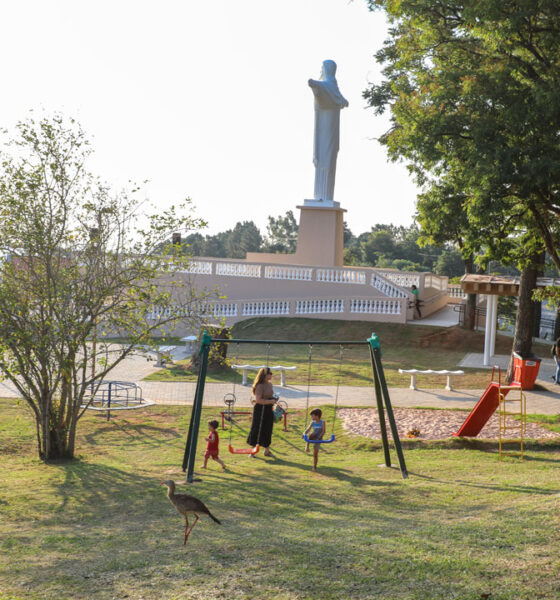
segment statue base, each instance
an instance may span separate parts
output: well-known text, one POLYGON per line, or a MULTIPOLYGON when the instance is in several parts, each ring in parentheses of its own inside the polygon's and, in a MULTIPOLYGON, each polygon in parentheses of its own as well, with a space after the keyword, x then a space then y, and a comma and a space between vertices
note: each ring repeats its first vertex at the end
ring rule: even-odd
POLYGON ((303 205, 297 207, 301 211, 300 216, 297 247, 295 257, 297 264, 324 266, 343 266, 344 262, 343 253, 344 247, 343 226, 345 209, 341 209, 339 202, 330 202, 311 200, 305 200, 303 205))

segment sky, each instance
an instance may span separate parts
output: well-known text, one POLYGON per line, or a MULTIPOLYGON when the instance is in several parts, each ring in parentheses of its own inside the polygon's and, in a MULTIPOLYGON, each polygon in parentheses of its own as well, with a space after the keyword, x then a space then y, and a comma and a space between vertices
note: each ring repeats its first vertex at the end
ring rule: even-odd
POLYGON ((350 105, 341 112, 341 136, 334 197, 347 211, 345 218, 355 235, 378 223, 411 224, 417 190, 403 163, 391 164, 376 138, 389 127, 388 116, 375 116, 361 96, 368 83, 381 81, 381 72, 373 56, 388 35, 384 13, 368 11, 365 0, 284 0, 278 3, 265 0, 94 0, 5 0, 0 3, 0 53, 4 57, 0 101, 0 127, 10 129, 32 111, 57 112, 76 119, 91 139, 95 153, 88 167, 117 190, 126 187, 129 181, 144 182, 141 193, 161 208, 191 197, 198 215, 209 223, 205 233, 212 234, 231 228, 239 221, 253 220, 265 234, 267 217, 282 215, 291 209, 298 218, 297 206, 313 196, 313 96, 306 80, 319 78, 323 59, 336 60, 338 86, 350 105))

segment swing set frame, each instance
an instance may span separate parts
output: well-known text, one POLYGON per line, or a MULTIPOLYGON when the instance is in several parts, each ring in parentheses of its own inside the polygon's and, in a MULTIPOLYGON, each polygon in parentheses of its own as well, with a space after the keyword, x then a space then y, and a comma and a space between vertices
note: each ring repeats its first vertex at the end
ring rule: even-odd
MULTIPOLYGON (((278 344, 291 345, 311 345, 368 346, 374 383, 375 395, 379 418, 382 442, 386 467, 391 467, 391 460, 385 415, 387 415, 402 477, 408 479, 408 473, 391 403, 381 360, 381 347, 379 339, 375 333, 365 341, 332 341, 266 340, 226 339, 212 338, 205 330, 203 334, 200 349, 201 360, 183 459, 182 470, 187 473, 186 478, 186 483, 193 483, 197 444, 208 365, 209 350, 212 344, 261 344, 274 345, 278 344)), ((247 449, 243 453, 252 453, 253 449, 247 449)))

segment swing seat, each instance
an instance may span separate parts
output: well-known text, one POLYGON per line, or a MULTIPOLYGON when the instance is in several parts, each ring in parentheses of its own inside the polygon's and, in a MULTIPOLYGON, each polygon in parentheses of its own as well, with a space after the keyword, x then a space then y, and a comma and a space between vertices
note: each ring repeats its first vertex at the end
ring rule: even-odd
POLYGON ((258 453, 261 446, 257 444, 255 447, 251 448, 246 448, 234 449, 231 444, 228 447, 230 453, 235 454, 241 454, 250 455, 248 454, 254 455, 258 453))
POLYGON ((303 435, 303 439, 308 443, 313 444, 326 444, 331 443, 335 441, 335 437, 334 432, 329 439, 320 439, 322 440, 314 439, 309 439, 306 433, 303 435))

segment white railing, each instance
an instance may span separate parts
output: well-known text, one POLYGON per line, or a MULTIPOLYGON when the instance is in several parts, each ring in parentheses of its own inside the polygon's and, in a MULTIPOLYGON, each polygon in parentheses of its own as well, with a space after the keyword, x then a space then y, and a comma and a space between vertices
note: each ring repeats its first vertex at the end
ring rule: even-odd
POLYGON ((197 274, 212 274, 212 267, 213 263, 208 261, 189 261, 185 269, 182 270, 183 272, 197 274))
POLYGON ((345 311, 343 299, 329 299, 319 300, 299 300, 295 302, 295 314, 320 314, 333 313, 344 313, 345 311))
POLYGON ((449 297, 456 298, 466 299, 467 298, 467 294, 463 291, 460 284, 449 284, 447 290, 447 294, 449 297))
POLYGON ((270 279, 294 280, 305 281, 312 281, 313 277, 313 268, 278 265, 266 265, 264 272, 264 277, 270 279))
POLYGON ((237 277, 246 277, 261 278, 261 265, 255 264, 240 263, 218 262, 216 265, 216 275, 232 276, 237 277))
POLYGON ((290 301, 254 301, 252 302, 243 302, 242 307, 242 316, 265 316, 286 315, 290 314, 290 301))
POLYGON ((393 271, 389 271, 377 270, 378 274, 390 281, 401 287, 406 288, 410 288, 413 284, 420 288, 420 283, 421 275, 416 273, 403 272, 393 271))
POLYGON ((370 299, 352 299, 350 303, 350 313, 375 314, 401 314, 402 308, 402 302, 398 300, 370 299))
POLYGON ((399 287, 382 277, 375 273, 371 274, 371 280, 370 282, 371 286, 377 289, 387 296, 394 297, 398 297, 405 298, 409 296, 406 292, 399 287))
POLYGON ((230 317, 237 317, 238 313, 238 307, 237 303, 229 302, 231 303, 221 303, 213 304, 210 308, 210 312, 213 316, 218 318, 223 317, 225 318, 230 317))
POLYGON ((365 284, 366 280, 365 272, 348 269, 317 269, 316 276, 316 281, 321 282, 336 283, 365 284))
POLYGON ((426 274, 424 281, 424 288, 431 288, 443 291, 447 290, 448 286, 448 278, 445 276, 440 276, 432 274, 426 274))

